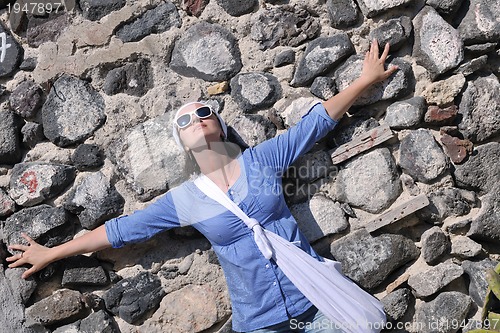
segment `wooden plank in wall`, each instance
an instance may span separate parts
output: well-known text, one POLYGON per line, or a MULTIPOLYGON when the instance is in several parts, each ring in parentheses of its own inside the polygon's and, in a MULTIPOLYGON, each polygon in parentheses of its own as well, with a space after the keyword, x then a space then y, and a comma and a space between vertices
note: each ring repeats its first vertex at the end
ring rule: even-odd
POLYGON ((333 164, 338 164, 358 154, 382 143, 394 137, 394 135, 391 130, 388 126, 384 124, 372 129, 369 131, 358 136, 351 141, 329 151, 333 164))
POLYGON ((387 211, 380 215, 376 218, 364 224, 364 226, 368 232, 372 232, 377 230, 385 226, 393 223, 403 218, 428 205, 429 203, 428 197, 424 194, 419 194, 421 195, 416 196, 396 207, 387 211))

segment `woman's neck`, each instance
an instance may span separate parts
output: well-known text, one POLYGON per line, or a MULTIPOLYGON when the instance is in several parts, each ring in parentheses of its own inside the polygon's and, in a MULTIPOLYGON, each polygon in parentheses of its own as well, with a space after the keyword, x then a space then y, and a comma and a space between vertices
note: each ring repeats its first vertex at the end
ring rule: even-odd
POLYGON ((196 150, 192 150, 193 155, 199 167, 201 172, 207 176, 215 172, 220 171, 224 171, 233 159, 229 155, 227 148, 225 146, 224 142, 214 142, 207 148, 198 151, 196 150))

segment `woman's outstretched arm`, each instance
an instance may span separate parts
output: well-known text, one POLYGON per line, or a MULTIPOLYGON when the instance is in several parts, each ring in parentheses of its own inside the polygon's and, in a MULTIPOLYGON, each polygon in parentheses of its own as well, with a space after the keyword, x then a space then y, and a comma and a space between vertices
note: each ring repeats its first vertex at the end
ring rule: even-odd
POLYGON ((50 248, 40 245, 24 233, 22 235, 30 245, 23 245, 17 244, 9 246, 9 249, 18 250, 22 252, 7 258, 7 262, 12 262, 8 267, 13 268, 28 264, 33 266, 23 273, 22 278, 27 278, 36 272, 42 269, 51 263, 64 258, 80 254, 89 253, 111 247, 107 237, 104 224, 82 236, 60 245, 50 248))
POLYGON ((385 71, 384 64, 389 52, 389 44, 386 44, 382 55, 379 58, 379 49, 377 40, 373 40, 371 44, 370 50, 366 53, 363 65, 363 69, 360 77, 353 82, 345 89, 322 104, 331 118, 337 121, 342 117, 362 93, 373 84, 385 80, 399 68, 397 66, 393 66, 386 70, 385 71))

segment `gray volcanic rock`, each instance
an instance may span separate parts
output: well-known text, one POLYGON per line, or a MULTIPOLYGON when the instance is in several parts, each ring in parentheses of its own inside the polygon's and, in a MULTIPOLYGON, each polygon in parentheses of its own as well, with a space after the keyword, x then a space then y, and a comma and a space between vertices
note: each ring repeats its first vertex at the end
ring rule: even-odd
POLYGON ((461 266, 453 263, 441 263, 427 270, 411 276, 408 280, 408 284, 414 291, 416 297, 426 297, 432 295, 456 279, 463 275, 464 271, 461 266))
POLYGON ((410 36, 412 32, 412 23, 410 18, 406 16, 401 16, 401 17, 393 19, 388 20, 370 32, 370 40, 377 39, 379 44, 380 48, 384 48, 387 42, 390 44, 390 50, 393 51, 397 50, 407 41, 410 36))
POLYGON ((124 0, 79 0, 79 5, 85 18, 92 21, 96 21, 109 14, 114 11, 121 9, 125 5, 126 1, 124 0))
POLYGON ((238 44, 234 36, 225 28, 217 24, 211 24, 201 21, 188 29, 176 43, 173 50, 170 66, 173 70, 182 75, 190 77, 196 77, 208 81, 221 81, 228 80, 239 72, 242 66, 238 44))
POLYGON ((335 241, 331 245, 331 252, 335 259, 341 262, 344 274, 358 283, 363 287, 369 289, 375 288, 387 278, 390 273, 410 261, 416 259, 419 255, 419 250, 411 240, 400 235, 388 234, 383 234, 374 238, 364 229, 360 229, 349 234, 335 241))
POLYGON ((294 47, 318 36, 320 32, 321 26, 318 19, 309 13, 306 9, 288 5, 285 5, 277 7, 273 7, 269 9, 261 9, 251 17, 251 28, 250 37, 257 42, 262 50, 273 48, 277 46, 285 46, 294 47))
POLYGON ((14 164, 20 161, 22 157, 20 142, 20 133, 22 121, 16 114, 2 106, 0 110, 0 164, 14 164))
POLYGON ((165 293, 161 285, 160 279, 156 276, 148 272, 143 272, 132 278, 123 279, 108 290, 106 292, 103 297, 107 309, 124 320, 128 323, 132 324, 142 319, 145 314, 158 307, 165 293))
POLYGON ((2 24, 0 24, 0 34, 5 34, 5 42, 6 50, 0 53, 0 77, 8 77, 12 75, 18 68, 23 59, 24 51, 23 47, 21 46, 11 34, 11 32, 2 24))
POLYGON ((422 234, 421 239, 422 247, 421 251, 423 259, 430 265, 436 264, 441 257, 449 252, 450 248, 450 242, 447 235, 438 227, 436 226, 426 231, 422 234))
POLYGON ((68 13, 60 11, 58 14, 54 11, 46 17, 31 17, 29 20, 26 35, 29 46, 36 48, 47 42, 56 41, 57 39, 66 28, 70 26, 70 16, 68 13))
POLYGON ((347 34, 342 33, 329 37, 319 37, 309 43, 303 56, 300 61, 294 74, 293 80, 290 84, 295 87, 307 85, 313 81, 315 77, 325 73, 332 69, 341 61, 354 52, 354 48, 347 34))
POLYGON ((17 86, 12 93, 9 98, 9 103, 14 112, 24 118, 33 118, 36 114, 42 105, 43 101, 43 94, 41 88, 35 82, 30 80, 26 80, 17 86))
POLYGON ((22 129, 21 128, 22 140, 23 144, 24 144, 29 147, 32 148, 37 144, 41 142, 45 139, 45 137, 43 133, 43 129, 42 125, 37 123, 31 122, 26 122, 22 129))
POLYGON ((268 119, 258 114, 254 115, 250 115, 238 116, 231 122, 231 126, 237 131, 241 138, 247 145, 251 147, 256 145, 262 142, 275 136, 276 134, 276 126, 268 119))
POLYGON ((426 129, 419 129, 412 131, 401 140, 400 149, 400 158, 399 165, 413 178, 421 182, 428 183, 435 179, 444 173, 448 165, 448 161, 446 156, 440 146, 438 145, 430 131, 426 129))
MULTIPOLYGON (((399 58, 394 58, 387 63, 387 67, 395 65, 400 68, 387 79, 373 85, 362 93, 354 103, 355 106, 369 105, 382 100, 389 100, 399 98, 407 95, 411 90, 414 83, 414 77, 411 65, 405 61, 399 58)), ((353 55, 344 62, 341 66, 337 68, 334 75, 336 83, 337 90, 341 91, 348 87, 361 74, 364 57, 359 55, 353 55)))
POLYGON ((169 30, 175 27, 181 27, 181 20, 177 9, 173 3, 169 1, 166 1, 157 6, 146 11, 134 20, 119 27, 115 35, 125 43, 138 41, 151 34, 158 34, 169 30))
POLYGON ((75 176, 75 168, 71 166, 46 163, 39 163, 33 162, 31 163, 24 163, 16 164, 13 169, 12 176, 10 180, 10 188, 9 195, 15 200, 17 204, 24 206, 33 206, 46 200, 54 197, 69 185, 73 180, 75 176))
POLYGON ((120 93, 124 93, 135 96, 144 96, 153 86, 153 75, 150 62, 141 58, 133 63, 129 63, 123 66, 111 70, 107 73, 103 87, 103 91, 108 95, 114 95, 120 93))
POLYGON ((25 326, 25 320, 24 309, 18 289, 14 289, 10 283, 11 279, 7 278, 5 272, 3 265, 0 265, 0 323, 2 330, 6 332, 27 333, 34 333, 34 331, 25 326))
POLYGON ((415 96, 411 98, 403 101, 399 101, 394 103, 387 107, 386 114, 384 119, 387 124, 392 128, 397 130, 402 129, 414 127, 421 123, 424 115, 427 108, 427 104, 425 98, 419 96, 415 96))
POLYGON ((393 203, 402 191, 402 188, 395 162, 392 156, 387 148, 378 148, 349 160, 339 172, 336 180, 334 184, 335 193, 331 194, 340 202, 346 202, 353 206, 358 207, 372 213, 378 213, 382 211, 393 203))
POLYGON ((413 24, 415 33, 415 42, 413 48, 413 55, 419 64, 426 68, 434 79, 438 76, 459 65, 464 57, 464 52, 463 43, 458 31, 455 29, 440 16, 433 7, 426 6, 417 14, 413 20, 413 24))
POLYGON ((498 162, 498 156, 500 156, 500 143, 495 142, 491 142, 476 147, 473 153, 468 160, 461 164, 455 166, 454 176, 457 186, 478 190, 481 195, 493 189, 496 185, 500 176, 500 165, 498 162))
POLYGON ((332 27, 339 29, 348 28, 356 23, 359 17, 359 11, 356 4, 353 0, 327 0, 326 4, 332 27))
POLYGON ((110 183, 110 181, 100 172, 91 173, 85 176, 81 181, 69 194, 69 199, 65 202, 64 207, 70 211, 78 215, 82 227, 92 230, 100 225, 105 221, 113 217, 120 215, 123 211, 124 199, 110 183))
POLYGON ((458 28, 461 36, 466 44, 468 45, 487 42, 497 42, 500 37, 500 22, 497 17, 500 17, 500 8, 498 1, 478 0, 470 0, 470 4, 467 13, 461 22, 458 28))
POLYGON ((488 289, 488 283, 486 280, 485 271, 490 268, 494 268, 498 263, 498 262, 489 259, 485 259, 480 261, 472 261, 466 260, 462 262, 462 266, 465 272, 470 278, 469 289, 468 288, 469 294, 477 305, 483 308, 485 296, 488 289))
POLYGON ((461 132, 468 139, 474 142, 481 142, 499 135, 500 133, 500 84, 498 78, 493 74, 480 77, 472 81, 468 81, 459 106, 459 114, 462 115, 462 119, 458 126, 461 132))
POLYGON ((80 286, 106 286, 109 282, 109 278, 104 269, 95 258, 80 255, 64 259, 64 270, 61 283, 62 287, 77 288, 80 286))
POLYGON ((0 217, 3 217, 11 215, 15 210, 15 203, 7 194, 4 190, 0 188, 0 217))
POLYGON ((250 73, 240 73, 230 80, 231 96, 238 104, 242 108, 243 112, 254 111, 271 107, 281 96, 281 92, 282 90, 277 78, 270 74, 262 72, 254 72, 250 73))
POLYGON ((42 111, 42 118, 45 136, 51 141, 57 145, 63 147, 83 141, 94 133, 98 128, 102 126, 106 118, 104 111, 105 107, 105 102, 101 95, 88 83, 77 78, 64 74, 54 82, 46 101, 43 106, 42 111))
POLYGON ((370 18, 387 11, 391 9, 410 4, 414 0, 388 0, 384 1, 372 0, 359 0, 358 3, 359 6, 364 15, 368 18, 370 18))
POLYGON ((464 1, 465 0, 426 0, 426 4, 431 6, 436 9, 436 11, 442 14, 447 15, 454 14, 459 8, 464 1))
POLYGON ((382 303, 389 320, 396 321, 402 318, 407 311, 410 305, 410 300, 412 297, 411 291, 407 288, 401 288, 388 294, 383 298, 381 300, 382 303))
POLYGON ((258 0, 217 0, 217 2, 226 12, 232 16, 239 16, 250 13, 258 4, 258 0))
POLYGON ((494 188, 486 195, 482 199, 482 206, 479 212, 473 218, 470 229, 467 235, 476 240, 484 240, 495 243, 500 241, 500 225, 499 221, 500 217, 500 185, 498 181, 494 188))

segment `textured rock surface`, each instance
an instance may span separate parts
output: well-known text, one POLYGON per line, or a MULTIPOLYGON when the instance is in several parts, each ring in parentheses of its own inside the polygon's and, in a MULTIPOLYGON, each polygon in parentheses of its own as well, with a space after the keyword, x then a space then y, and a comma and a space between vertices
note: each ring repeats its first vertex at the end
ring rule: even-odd
POLYGON ((451 263, 440 263, 440 264, 427 270, 412 276, 408 279, 408 284, 414 291, 415 296, 420 298, 430 296, 454 280, 460 277, 464 272, 461 266, 451 263))
POLYGON ((416 96, 404 101, 399 101, 392 104, 387 108, 386 114, 384 120, 391 128, 395 129, 399 129, 410 128, 416 126, 421 122, 425 112, 426 106, 426 102, 424 98, 420 96, 416 96))

